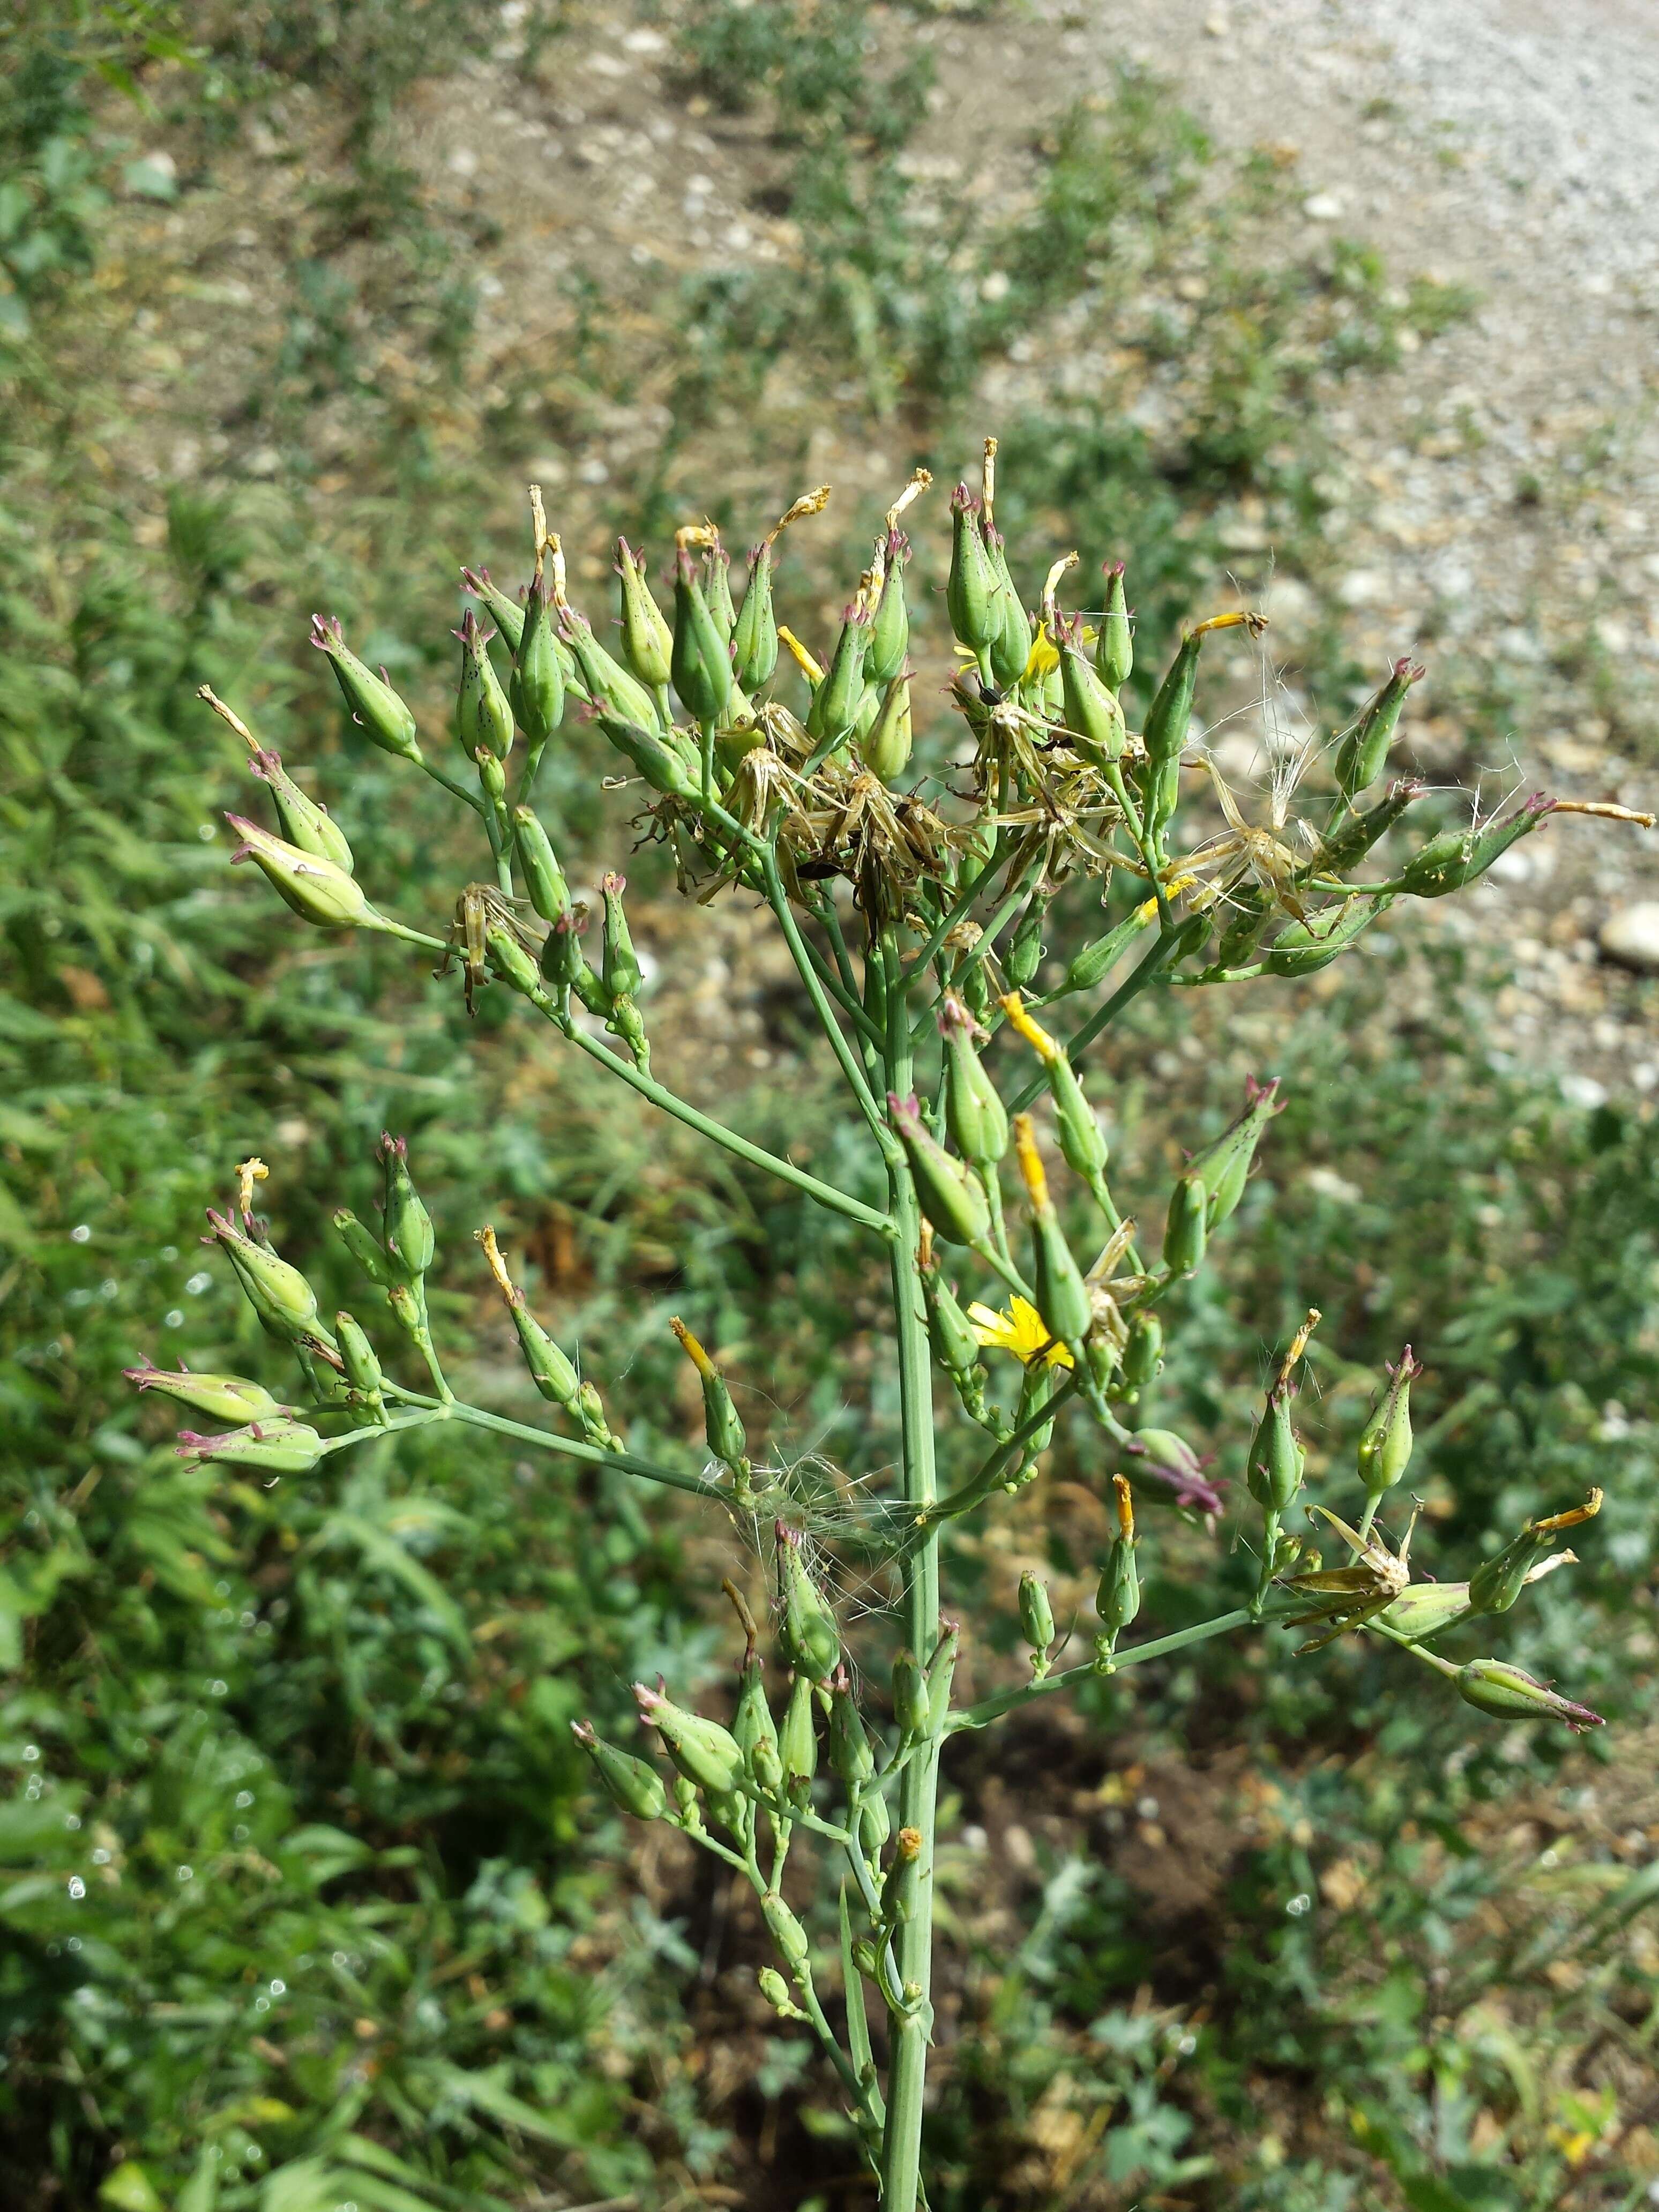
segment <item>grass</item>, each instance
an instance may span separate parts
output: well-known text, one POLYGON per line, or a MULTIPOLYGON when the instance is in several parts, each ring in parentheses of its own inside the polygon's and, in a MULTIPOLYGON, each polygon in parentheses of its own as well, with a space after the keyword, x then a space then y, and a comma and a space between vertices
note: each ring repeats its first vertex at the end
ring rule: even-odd
MULTIPOLYGON (((588 514, 632 531, 678 515, 683 485, 739 486, 730 520, 752 526, 804 454, 792 379, 842 432, 897 424, 921 459, 969 450, 974 392, 1032 318, 1079 351, 1110 337, 1114 378, 1048 398, 1004 447, 1003 514, 1022 563, 1069 517, 1087 559, 1125 553, 1152 665, 1241 497, 1318 577, 1319 405, 1456 305, 1388 274, 1358 246, 1285 268, 1264 250, 1282 184, 1232 172, 1157 86, 1128 77, 1110 106, 1061 118, 1033 158, 1030 211, 956 227, 898 156, 913 140, 921 73, 872 62, 919 19, 757 4, 688 16, 678 50, 702 96, 801 118, 766 188, 830 244, 764 285, 735 266, 683 282, 595 267, 571 306, 576 343, 554 402, 524 375, 486 402, 470 377, 475 279, 494 248, 481 219, 456 212, 401 162, 398 103, 482 12, 381 4, 243 11, 204 22, 164 8, 27 12, 0 123, 13 498, 0 527, 0 2162, 10 2194, 85 2212, 389 2212, 633 2196, 642 2207, 736 2185, 761 2204, 804 2156, 833 2177, 837 2124, 819 2083, 791 2072, 751 1991, 758 1946, 688 1864, 635 1882, 574 1770, 563 1723, 605 1722, 632 1674, 713 1671, 727 1560, 699 1526, 518 1468, 508 1454, 408 1451, 346 1481, 240 1490, 181 1471, 117 1371, 173 1346, 259 1372, 263 1350, 188 1236, 230 1162, 270 1141, 283 1245, 337 1303, 354 1293, 325 1210, 362 1208, 375 1134, 408 1135, 439 1218, 444 1298, 486 1328, 478 1386, 513 1410, 511 1368, 493 1358, 470 1232, 487 1211, 529 1248, 549 1316, 665 1428, 691 1419, 661 1325, 672 1300, 747 1385, 744 1413, 879 1463, 890 1407, 850 1419, 847 1384, 866 1357, 853 1246, 655 1133, 507 1024, 487 993, 477 1027, 403 964, 295 943, 226 870, 218 811, 243 788, 191 695, 212 684, 257 705, 257 726, 326 792, 391 804, 298 640, 313 596, 390 661, 435 726, 452 609, 428 590, 434 543, 508 567, 514 471, 548 436, 598 452, 606 405, 661 402, 670 424, 648 468, 594 495, 588 514), (269 479, 185 471, 135 501, 106 449, 150 450, 124 413, 137 226, 191 211, 240 135, 304 81, 318 103, 293 225, 276 241, 276 310, 215 403, 283 457, 269 479), (677 1643, 670 1591, 701 1577, 708 1625, 677 1643)), ((1659 1960, 1638 1916, 1644 1854, 1609 1802, 1631 1785, 1576 1753, 1496 1730, 1473 1757, 1428 1712, 1387 1717, 1363 1651, 1339 1650, 1288 1689, 1247 1656, 1108 1689, 1077 1731, 1027 1742, 1006 1772, 963 1764, 954 1783, 999 1848, 998 1878, 969 1858, 953 1896, 959 1969, 937 2142, 952 2205, 1410 2206, 1414 2212, 1630 2204, 1655 2163, 1642 2064, 1659 1960), (1212 1871, 1164 1899, 1142 1801, 1158 1796, 1182 1855, 1212 1871)), ((1411 1336, 1430 1360, 1425 1556, 1497 1542, 1540 1483, 1564 1501, 1616 1474, 1585 1565, 1540 1592, 1516 1656, 1570 1675, 1616 1723, 1613 1756, 1651 1672, 1652 1123, 1620 1108, 1569 1110, 1553 1091, 1489 1064, 1480 1033, 1487 979, 1455 945, 1375 945, 1336 998, 1263 996, 1245 1040, 1291 1106, 1247 1203, 1267 1269, 1224 1282, 1202 1314, 1205 1361, 1170 1372, 1161 1405, 1191 1435, 1240 1433, 1260 1348, 1316 1297, 1329 1310, 1315 1465, 1340 1468, 1365 1409, 1354 1377, 1411 1336)), ((1220 1124, 1242 1072, 1158 1009, 1141 1016, 1106 1094, 1127 1186, 1162 1185, 1175 1149, 1220 1124)), ((1012 1589, 1026 1556, 1086 1586, 1094 1536, 1086 1463, 1064 1442, 1054 1480, 960 1565, 1012 1589)), ((750 1094, 754 1133, 821 1143, 817 1082, 739 963, 726 1000, 772 1057, 750 1094)), ((408 860, 377 895, 429 903, 437 817, 402 814, 408 860)), ((527 24, 519 68, 558 52, 552 12, 527 24)))

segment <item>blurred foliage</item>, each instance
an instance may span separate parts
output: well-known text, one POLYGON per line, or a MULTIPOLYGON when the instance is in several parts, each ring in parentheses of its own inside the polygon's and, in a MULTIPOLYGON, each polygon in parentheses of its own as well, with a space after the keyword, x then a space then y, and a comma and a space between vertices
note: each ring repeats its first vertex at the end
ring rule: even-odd
MULTIPOLYGON (((458 877, 440 813, 319 702, 301 604, 336 605, 401 684, 440 713, 452 603, 443 556, 477 557, 502 470, 550 426, 526 387, 462 445, 431 435, 468 358, 476 261, 489 235, 418 189, 394 144, 398 98, 491 27, 469 0, 186 9, 25 5, 3 27, 0 340, 20 495, 0 514, 0 2182, 9 2199, 117 2212, 369 2212, 631 2198, 642 2208, 737 2177, 769 2203, 827 2137, 834 2101, 754 2020, 740 1929, 686 1863, 635 1872, 573 1768, 565 1723, 616 1716, 635 1674, 692 1684, 726 1653, 714 1611, 687 1619, 688 1577, 713 1590, 725 1547, 625 1491, 570 1485, 469 1439, 387 1453, 313 1486, 224 1485, 157 1443, 118 1376, 148 1354, 277 1378, 228 1285, 199 1265, 186 1237, 230 1162, 264 1151, 273 1212, 327 1301, 352 1296, 331 1206, 369 1206, 370 1149, 387 1123, 410 1136, 444 1253, 439 1309, 473 1335, 475 1391, 528 1411, 472 1260, 485 1209, 538 1255, 538 1295, 625 1410, 677 1433, 676 1382, 662 1348, 667 1300, 735 1347, 796 1448, 824 1438, 854 1472, 881 1464, 886 1391, 866 1421, 862 1259, 847 1237, 769 1188, 717 1180, 690 1141, 663 1134, 485 1001, 471 1030, 453 990, 397 959, 301 938, 226 870, 219 810, 245 788, 196 686, 258 699, 253 716, 331 799, 397 821, 373 862, 374 896, 414 904, 435 873, 458 877), (187 204, 218 148, 301 79, 337 129, 271 282, 287 303, 275 354, 245 396, 302 461, 321 406, 345 407, 351 487, 325 511, 305 471, 228 489, 186 476, 171 489, 160 538, 88 465, 110 400, 89 379, 99 243, 118 204, 187 204), (435 380, 387 388, 379 345, 404 340, 435 380)), ((1200 1007, 1139 1010, 1103 1064, 1124 1188, 1161 1188, 1181 1146, 1218 1127, 1246 1054, 1285 1078, 1291 1105, 1161 1390, 1170 1419, 1206 1443, 1244 1434, 1262 1346, 1326 1306, 1322 1406, 1305 1406, 1316 1473, 1340 1472, 1369 1402, 1370 1378, 1408 1334, 1428 1360, 1419 1555, 1432 1571, 1494 1549, 1540 1492, 1610 1498, 1583 1564, 1516 1616, 1515 1654, 1613 1718, 1607 1739, 1571 1754, 1583 1838, 1553 1863, 1565 1746, 1402 1701, 1376 1655, 1353 1639, 1287 1674, 1246 1645, 1103 1685, 1074 1729, 1003 1739, 1006 1772, 965 1747, 954 1783, 969 1824, 946 1882, 960 1966, 934 2147, 948 2203, 1415 2211, 1633 2204, 1652 2101, 1651 1788, 1593 1762, 1627 1758, 1652 1652, 1658 1265, 1654 1124, 1616 1104, 1585 1114, 1520 1070, 1492 1066, 1481 1039, 1489 976, 1429 923, 1376 934, 1334 994, 1250 994, 1230 1042, 1200 1007), (1172 1826, 1181 1857, 1214 1828, 1213 1877, 1162 1896, 1145 1830, 1172 1826)), ((1011 223, 938 216, 902 157, 927 88, 919 52, 900 52, 918 15, 799 0, 688 9, 681 59, 702 95, 797 121, 770 189, 823 247, 768 284, 719 268, 658 289, 645 334, 624 358, 596 270, 551 426, 573 453, 599 449, 603 400, 619 389, 665 397, 670 426, 606 520, 660 521, 679 485, 735 456, 747 466, 787 429, 767 369, 785 362, 814 404, 900 413, 925 458, 956 452, 986 367, 1035 321, 1080 354, 1107 333, 1130 367, 1009 427, 1000 514, 1028 564, 1063 514, 1092 560, 1128 556, 1142 607, 1143 670, 1218 564, 1212 519, 1243 491, 1316 575, 1320 396, 1461 303, 1421 283, 1403 292, 1355 245, 1290 266, 1257 253, 1283 187, 1269 165, 1223 176, 1201 135, 1154 84, 1078 109, 1042 142, 1030 211, 1011 223)), ((1080 1443, 1063 1438, 1007 1540, 1087 1584, 1094 1537, 1080 1443)), ((780 1037, 781 1066, 742 1110, 804 1153, 830 1143, 826 1094, 780 1037)), ((1218 1543, 1153 1584, 1149 1617, 1235 1588, 1248 1564, 1218 1543)), ((964 1548, 951 1571, 988 1606, 1012 1589, 1006 1547, 964 1548)), ((559 9, 529 10, 520 53, 566 29, 559 9)), ((574 845, 599 829, 554 784, 574 845)))

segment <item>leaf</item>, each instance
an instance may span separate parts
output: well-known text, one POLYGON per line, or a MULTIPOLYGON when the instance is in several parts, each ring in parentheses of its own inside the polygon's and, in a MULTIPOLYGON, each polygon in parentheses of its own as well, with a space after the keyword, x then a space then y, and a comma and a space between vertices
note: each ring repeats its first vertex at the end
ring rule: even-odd
POLYGON ((429 2070, 447 2097, 466 2108, 481 2112, 507 2128, 567 2150, 584 2148, 584 2138, 577 2130, 528 2105, 507 2088, 500 2075, 504 2069, 493 2069, 487 2073, 471 2073, 451 2065, 440 2064, 429 2070))
POLYGON ((99 2191, 100 2202, 114 2212, 166 2212, 166 2207, 148 2171, 136 2161, 128 2160, 115 2168, 106 2179, 99 2191))

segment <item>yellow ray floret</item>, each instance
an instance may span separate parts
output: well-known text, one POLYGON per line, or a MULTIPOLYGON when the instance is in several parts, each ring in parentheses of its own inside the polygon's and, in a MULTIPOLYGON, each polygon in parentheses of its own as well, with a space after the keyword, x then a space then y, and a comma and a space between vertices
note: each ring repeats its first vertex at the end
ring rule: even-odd
POLYGON ((1000 1312, 978 1302, 969 1306, 967 1315, 976 1341, 982 1346, 1006 1351, 1028 1365, 1042 1358, 1049 1366, 1069 1368, 1073 1364, 1071 1353, 1051 1336, 1036 1310, 1023 1297, 1014 1296, 1008 1310, 1000 1312))

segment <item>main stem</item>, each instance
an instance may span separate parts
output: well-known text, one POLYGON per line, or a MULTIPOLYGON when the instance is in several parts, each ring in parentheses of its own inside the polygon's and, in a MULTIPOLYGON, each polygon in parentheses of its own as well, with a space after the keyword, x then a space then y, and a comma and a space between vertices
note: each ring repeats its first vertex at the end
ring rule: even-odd
MULTIPOLYGON (((897 1930, 897 1962, 907 2010, 890 2016, 891 2040, 882 2160, 882 2212, 915 2212, 918 2197, 924 2090, 933 2014, 931 2002, 933 1882, 939 1735, 919 1746, 904 1767, 900 1784, 900 1823, 920 1834, 921 1880, 912 1917, 897 1930)), ((896 1231, 892 1250, 893 1301, 901 1389, 901 1479, 903 1498, 913 1514, 930 1508, 936 1496, 931 1364, 920 1267, 921 1214, 908 1170, 896 1162, 890 1165, 890 1216, 896 1231)), ((901 1560, 905 1640, 924 1664, 938 1640, 939 1613, 939 1533, 933 1524, 901 1560)), ((902 991, 896 991, 885 1064, 889 1086, 903 1096, 911 1081, 908 1037, 902 991)), ((871 950, 873 957, 890 951, 890 992, 896 981, 896 956, 890 945, 871 950)))

